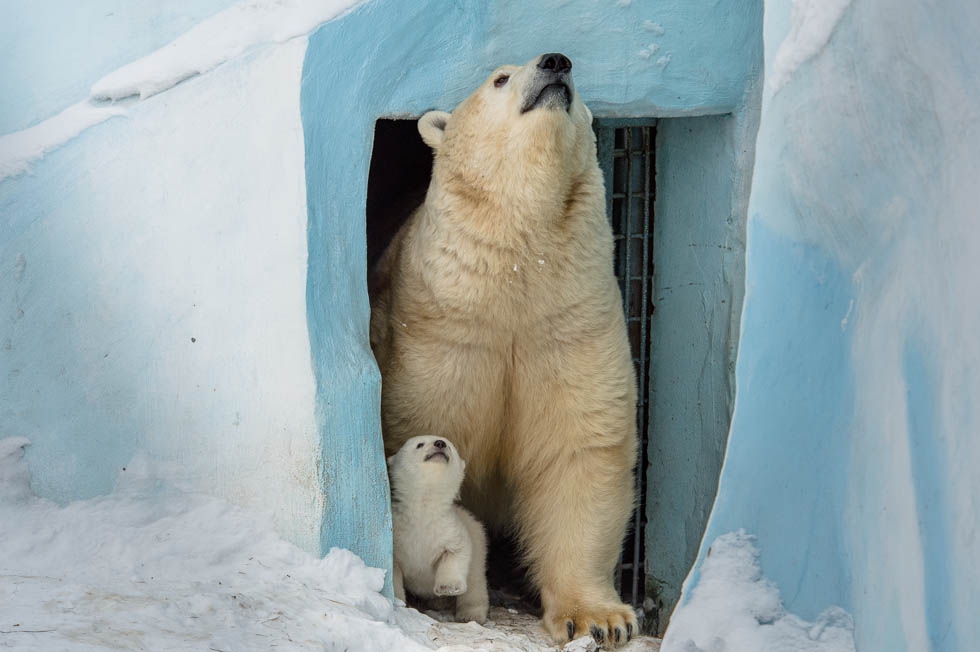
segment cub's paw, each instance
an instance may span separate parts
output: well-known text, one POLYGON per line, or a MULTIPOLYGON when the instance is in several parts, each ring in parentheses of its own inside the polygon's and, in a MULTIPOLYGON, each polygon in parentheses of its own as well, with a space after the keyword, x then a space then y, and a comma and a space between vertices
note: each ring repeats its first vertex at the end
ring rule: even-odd
POLYGON ((542 624, 555 641, 560 644, 589 634, 602 647, 614 647, 627 643, 638 631, 638 627, 635 612, 627 605, 615 602, 610 602, 597 605, 586 605, 580 606, 568 605, 546 610, 542 620, 542 624))
POLYGON ((437 580, 435 585, 433 591, 436 596, 458 596, 466 592, 467 588, 466 580, 462 578, 457 580, 449 579, 437 580))

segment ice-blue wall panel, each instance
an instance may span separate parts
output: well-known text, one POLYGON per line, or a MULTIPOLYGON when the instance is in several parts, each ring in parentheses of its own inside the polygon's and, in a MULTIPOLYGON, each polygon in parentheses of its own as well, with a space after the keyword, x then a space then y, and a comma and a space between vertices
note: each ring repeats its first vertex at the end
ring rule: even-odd
POLYGON ((736 377, 736 408, 719 492, 701 553, 716 535, 742 527, 758 536, 763 572, 778 584, 788 609, 808 619, 833 603, 854 614, 857 649, 867 652, 970 650, 980 635, 980 572, 975 561, 980 555, 980 482, 975 470, 980 461, 976 396, 980 391, 980 285, 980 233, 977 229, 976 181, 980 178, 980 41, 980 4, 961 1, 938 5, 906 2, 805 3, 775 0, 765 3, 766 78, 749 213, 745 300, 736 377))

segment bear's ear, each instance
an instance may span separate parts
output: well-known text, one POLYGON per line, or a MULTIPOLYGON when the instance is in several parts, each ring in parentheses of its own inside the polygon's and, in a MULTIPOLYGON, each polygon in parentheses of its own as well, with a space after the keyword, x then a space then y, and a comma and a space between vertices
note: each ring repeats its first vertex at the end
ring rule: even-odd
POLYGON ((389 466, 393 464, 395 460, 395 455, 393 455, 386 458, 387 463, 389 466))
POLYGON ((452 114, 442 111, 430 111, 423 115, 418 122, 418 130, 424 142, 434 150, 437 150, 443 141, 445 129, 452 114))

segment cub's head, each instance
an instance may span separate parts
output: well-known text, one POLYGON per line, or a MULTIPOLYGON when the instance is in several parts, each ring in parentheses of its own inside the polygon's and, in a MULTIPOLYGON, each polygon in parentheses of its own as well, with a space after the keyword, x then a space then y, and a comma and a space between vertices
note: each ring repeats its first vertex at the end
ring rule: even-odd
POLYGON ((431 436, 417 436, 408 440, 398 452, 388 458, 388 463, 392 486, 399 497, 403 499, 421 494, 444 496, 450 500, 455 500, 464 476, 465 463, 460 457, 455 447, 448 439, 431 436))
POLYGON ((423 139, 435 152, 434 179, 459 180, 472 188, 490 193, 502 193, 539 182, 546 188, 561 187, 559 180, 576 176, 584 169, 595 166, 595 140, 591 128, 592 116, 577 93, 572 78, 572 62, 561 53, 541 54, 522 66, 505 65, 493 72, 482 85, 452 112, 432 111, 422 116, 417 127, 423 139))

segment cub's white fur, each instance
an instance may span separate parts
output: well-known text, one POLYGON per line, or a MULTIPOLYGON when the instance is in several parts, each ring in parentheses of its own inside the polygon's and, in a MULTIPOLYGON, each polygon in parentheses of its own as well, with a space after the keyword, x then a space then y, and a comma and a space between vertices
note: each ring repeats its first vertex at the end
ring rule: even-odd
POLYGON ((394 538, 394 585, 396 597, 404 601, 406 591, 422 598, 456 596, 456 620, 483 623, 487 617, 489 604, 486 580, 487 543, 482 525, 465 509, 455 502, 464 476, 465 463, 449 440, 432 436, 416 436, 408 440, 396 454, 388 458, 392 489, 392 503, 394 538))

